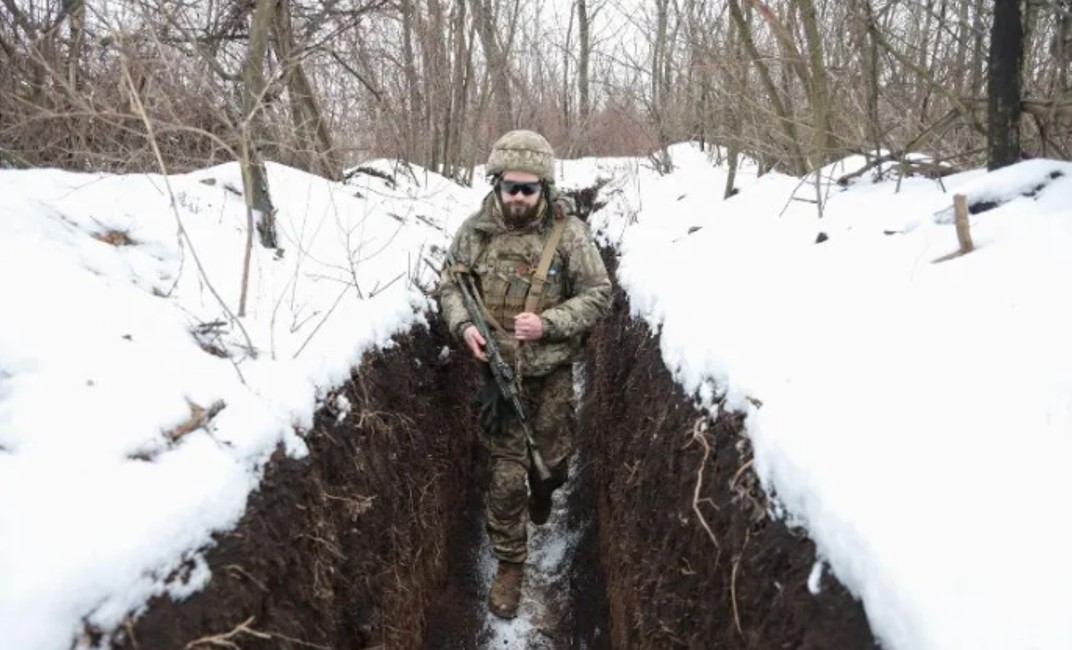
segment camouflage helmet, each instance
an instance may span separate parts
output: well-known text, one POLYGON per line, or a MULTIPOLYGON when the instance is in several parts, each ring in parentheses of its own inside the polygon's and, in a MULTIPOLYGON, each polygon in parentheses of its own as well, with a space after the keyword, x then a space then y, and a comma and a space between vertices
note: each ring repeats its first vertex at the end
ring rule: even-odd
POLYGON ((513 130, 501 136, 493 145, 488 161, 486 170, 489 175, 499 175, 508 171, 524 172, 533 174, 546 181, 554 181, 554 153, 550 143, 541 135, 531 130, 513 130))

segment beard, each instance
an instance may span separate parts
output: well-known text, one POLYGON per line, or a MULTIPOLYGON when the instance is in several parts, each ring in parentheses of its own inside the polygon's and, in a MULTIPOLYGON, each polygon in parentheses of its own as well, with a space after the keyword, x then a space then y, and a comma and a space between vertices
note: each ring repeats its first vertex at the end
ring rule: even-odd
POLYGON ((531 206, 518 202, 507 202, 503 201, 502 206, 503 219, 508 228, 514 229, 521 228, 529 225, 535 221, 542 203, 538 202, 531 206))

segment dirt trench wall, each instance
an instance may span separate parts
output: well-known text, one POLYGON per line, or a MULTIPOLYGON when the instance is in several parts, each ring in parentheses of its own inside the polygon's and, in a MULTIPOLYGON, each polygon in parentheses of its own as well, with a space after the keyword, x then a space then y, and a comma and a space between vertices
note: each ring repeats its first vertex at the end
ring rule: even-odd
MULTIPOLYGON (((425 609, 447 577, 447 536, 461 518, 472 462, 474 428, 467 404, 473 390, 454 354, 442 363, 438 353, 448 341, 444 330, 437 322, 430 333, 422 329, 400 338, 394 350, 372 353, 343 390, 354 409, 339 423, 330 407, 321 410, 307 439, 311 452, 307 459, 274 458, 237 529, 218 538, 218 545, 206 555, 214 576, 207 588, 181 603, 156 598, 119 647, 159 650, 182 648, 195 639, 236 632, 225 640, 245 650, 260 648, 417 648, 423 643, 425 609)), ((206 644, 194 647, 232 647, 206 644)))
POLYGON ((704 422, 663 365, 657 337, 643 324, 630 319, 625 297, 617 290, 612 314, 588 342, 595 371, 583 409, 588 424, 583 453, 595 483, 600 561, 606 581, 612 648, 725 648, 847 650, 875 647, 862 607, 830 576, 823 577, 821 594, 813 597, 806 585, 815 560, 814 545, 801 534, 769 519, 756 475, 747 467, 751 454, 739 417, 722 417, 706 431, 698 429, 704 422), (710 528, 716 544, 701 523, 696 509, 710 528), (702 485, 695 495, 702 465, 702 485))

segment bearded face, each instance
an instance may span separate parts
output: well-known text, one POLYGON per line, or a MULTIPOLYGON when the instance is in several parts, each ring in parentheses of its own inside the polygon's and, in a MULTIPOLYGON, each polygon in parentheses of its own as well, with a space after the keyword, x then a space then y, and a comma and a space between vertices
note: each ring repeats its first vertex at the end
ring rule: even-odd
POLYGON ((504 221, 509 228, 514 229, 522 228, 530 224, 536 220, 538 213, 539 205, 528 205, 517 202, 509 203, 504 199, 503 206, 503 217, 504 221))
POLYGON ((503 218, 507 226, 512 229, 525 227, 537 219, 542 189, 538 177, 532 174, 517 172, 505 172, 497 185, 502 206, 503 218))

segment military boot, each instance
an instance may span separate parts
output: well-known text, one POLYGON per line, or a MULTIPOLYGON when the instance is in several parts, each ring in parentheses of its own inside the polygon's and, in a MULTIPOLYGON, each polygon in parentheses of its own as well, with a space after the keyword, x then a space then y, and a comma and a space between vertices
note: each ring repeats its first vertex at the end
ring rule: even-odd
POLYGON ((552 508, 552 499, 553 491, 540 488, 534 488, 530 490, 528 505, 529 520, 535 525, 543 525, 548 521, 552 508))
POLYGON ((551 514, 554 491, 563 485, 568 477, 568 470, 564 462, 551 469, 551 477, 545 481, 540 480, 531 471, 528 476, 529 484, 529 494, 528 507, 529 519, 533 524, 542 525, 547 522, 551 514))
POLYGON ((499 561, 497 574, 491 587, 489 601, 490 611, 501 618, 511 619, 516 616, 520 598, 523 578, 523 564, 499 561))

